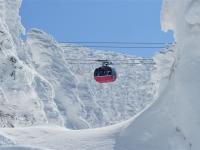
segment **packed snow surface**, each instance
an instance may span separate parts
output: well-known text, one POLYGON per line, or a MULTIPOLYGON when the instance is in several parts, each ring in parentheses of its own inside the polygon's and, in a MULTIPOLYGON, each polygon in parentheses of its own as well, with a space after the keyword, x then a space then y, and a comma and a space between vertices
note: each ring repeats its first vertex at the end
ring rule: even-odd
POLYGON ((33 29, 28 32, 26 41, 20 41, 20 35, 24 30, 20 22, 20 18, 18 13, 21 2, 20 0, 0 0, 0 62, 0 80, 1 84, 0 89, 0 111, 1 127, 8 127, 0 129, 0 149, 54 149, 58 150, 75 149, 88 150, 92 149, 103 150, 200 150, 200 145, 199 141, 200 137, 200 104, 199 100, 200 94, 200 81, 199 76, 200 50, 200 2, 197 0, 164 0, 161 13, 161 23, 163 31, 173 30, 176 45, 162 51, 153 58, 157 65, 153 66, 143 65, 118 68, 119 76, 117 82, 110 84, 97 84, 92 80, 92 69, 98 66, 94 64, 90 66, 72 65, 67 59, 72 58, 80 59, 87 58, 97 58, 118 59, 133 58, 133 56, 118 54, 110 52, 95 51, 87 48, 73 48, 68 45, 58 43, 49 35, 38 29, 33 29), (92 129, 84 129, 81 128, 103 127, 92 129), (81 129, 83 130, 70 130, 72 129, 81 129), (106 124, 111 126, 104 127, 106 124))

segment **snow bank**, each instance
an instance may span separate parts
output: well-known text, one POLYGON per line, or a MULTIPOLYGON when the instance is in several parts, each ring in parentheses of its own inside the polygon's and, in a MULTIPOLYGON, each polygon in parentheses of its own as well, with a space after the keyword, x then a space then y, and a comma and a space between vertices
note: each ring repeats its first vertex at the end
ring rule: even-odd
POLYGON ((176 150, 178 149, 183 150, 200 149, 200 145, 199 141, 200 135, 200 116, 199 118, 200 110, 199 103, 200 92, 199 94, 200 85, 199 74, 200 46, 199 42, 200 38, 200 26, 199 21, 200 15, 199 11, 200 9, 200 5, 199 1, 189 0, 164 0, 161 17, 162 21, 162 28, 164 31, 173 30, 176 43, 175 51, 176 57, 176 61, 171 70, 171 74, 165 83, 165 89, 161 92, 157 101, 147 110, 133 121, 133 123, 125 130, 121 134, 116 143, 115 150, 130 150, 134 149, 141 150, 176 150))
POLYGON ((58 150, 110 150, 114 148, 115 142, 115 138, 117 137, 118 133, 123 126, 124 125, 115 125, 117 126, 113 126, 104 128, 95 129, 79 130, 67 130, 66 128, 52 127, 34 127, 24 128, 4 129, 0 130, 5 133, 8 136, 15 140, 16 144, 11 146, 23 145, 27 145, 44 148, 58 150))
POLYGON ((0 150, 50 150, 50 149, 36 148, 37 147, 27 146, 2 146, 4 147, 0 147, 0 150))

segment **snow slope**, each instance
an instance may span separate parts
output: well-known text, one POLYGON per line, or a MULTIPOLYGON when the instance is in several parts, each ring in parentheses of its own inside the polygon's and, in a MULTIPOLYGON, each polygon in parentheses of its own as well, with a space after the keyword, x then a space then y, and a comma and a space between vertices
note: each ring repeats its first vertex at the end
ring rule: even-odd
POLYGON ((160 95, 157 101, 151 107, 138 117, 134 121, 127 129, 123 131, 117 140, 115 149, 120 150, 124 149, 129 150, 135 149, 140 150, 181 150, 196 150, 200 149, 200 145, 199 141, 200 137, 200 120, 199 113, 200 115, 199 99, 200 95, 199 91, 200 85, 199 74, 200 46, 199 42, 200 38, 199 34, 200 30, 199 22, 200 20, 200 2, 193 0, 164 0, 162 12, 162 27, 164 31, 173 30, 175 39, 177 43, 175 48, 176 58, 176 62, 171 71, 171 76, 167 79, 167 84, 165 84, 165 89, 160 95))
MULTIPOLYGON (((78 130, 68 130, 64 128, 54 127, 36 127, 32 128, 28 127, 30 128, 7 129, 9 130, 5 129, 2 130, 15 144, 20 145, 25 145, 28 147, 33 146, 33 145, 39 148, 44 148, 58 150, 64 150, 68 149, 73 150, 106 150, 113 149, 113 147, 115 143, 115 137, 117 136, 119 127, 113 127, 109 129, 107 128, 96 129, 78 130)), ((14 143, 13 145, 9 145, 15 147, 14 143)))

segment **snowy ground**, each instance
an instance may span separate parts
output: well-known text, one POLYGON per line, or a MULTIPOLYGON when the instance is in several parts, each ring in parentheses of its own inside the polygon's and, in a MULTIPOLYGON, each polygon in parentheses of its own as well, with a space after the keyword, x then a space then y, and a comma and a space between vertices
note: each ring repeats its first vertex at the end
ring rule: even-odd
POLYGON ((64 150, 68 149, 73 150, 106 150, 113 149, 115 145, 115 140, 123 126, 124 125, 116 125, 114 126, 109 126, 111 127, 93 129, 81 130, 69 130, 65 128, 55 127, 31 127, 27 128, 7 129, 2 129, 1 132, 1 136, 2 138, 6 134, 4 142, 5 141, 2 145, 16 144, 17 145, 26 145, 27 148, 29 144, 30 146, 34 146, 41 149, 45 148, 47 149, 64 150))

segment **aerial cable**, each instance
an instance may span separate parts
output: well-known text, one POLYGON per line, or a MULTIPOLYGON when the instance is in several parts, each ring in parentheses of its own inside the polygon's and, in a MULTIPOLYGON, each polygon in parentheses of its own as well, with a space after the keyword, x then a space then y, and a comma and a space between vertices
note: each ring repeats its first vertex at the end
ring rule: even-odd
POLYGON ((128 47, 124 46, 104 46, 90 45, 76 46, 78 45, 67 45, 63 47, 81 48, 83 47, 96 48, 118 48, 133 49, 153 49, 156 48, 154 49, 159 48, 165 48, 165 46, 126 46, 128 47))
POLYGON ((75 59, 71 58, 73 59, 69 58, 64 59, 70 61, 94 61, 99 62, 107 60, 108 61, 133 61, 137 60, 144 61, 153 61, 153 59, 149 58, 135 58, 121 59, 101 59, 103 60, 99 59, 83 59, 79 58, 75 59))
POLYGON ((64 59, 70 62, 67 63, 72 64, 87 64, 85 65, 89 64, 88 65, 92 63, 90 62, 94 62, 91 64, 99 64, 99 62, 110 62, 110 65, 129 65, 133 64, 131 65, 144 64, 150 64, 155 65, 155 61, 154 63, 153 59, 141 58, 134 58, 136 59, 132 58, 134 59, 64 59), (131 62, 132 61, 134 62, 131 62))
MULTIPOLYGON (((132 62, 134 63, 112 63, 109 65, 133 65, 146 64, 154 65, 157 63, 151 62, 153 63, 148 62, 150 63, 144 62, 139 62, 141 63, 137 62, 138 63, 134 62, 136 63, 132 62)), ((78 64, 83 65, 91 65, 91 63, 78 63, 77 61, 77 63, 69 62, 69 64, 75 64, 80 65, 78 64)), ((100 64, 98 63, 92 63, 93 64, 100 64)))
POLYGON ((135 45, 133 44, 138 45, 160 45, 173 44, 170 42, 165 42, 167 43, 163 42, 104 42, 106 41, 102 42, 96 41, 98 42, 94 41, 96 42, 87 42, 89 41, 85 42, 81 41, 80 42, 70 41, 72 42, 68 41, 70 42, 59 42, 65 44, 65 43, 68 44, 70 43, 75 44, 122 44, 135 45))

